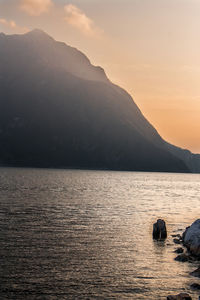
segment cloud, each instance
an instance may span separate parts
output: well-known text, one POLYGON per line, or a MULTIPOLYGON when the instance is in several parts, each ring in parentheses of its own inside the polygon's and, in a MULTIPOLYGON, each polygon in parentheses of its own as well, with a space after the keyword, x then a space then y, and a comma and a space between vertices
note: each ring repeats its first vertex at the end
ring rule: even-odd
POLYGON ((52 0, 21 0, 20 6, 21 10, 22 10, 28 14, 32 16, 38 16, 44 13, 48 12, 48 11, 53 5, 53 4, 52 0))
POLYGON ((81 31, 84 34, 91 37, 95 37, 100 36, 103 32, 103 31, 96 27, 93 21, 93 20, 86 16, 87 15, 76 6, 71 4, 69 4, 64 7, 65 13, 66 14, 65 19, 67 22, 67 23, 81 31))
POLYGON ((17 26, 16 24, 13 20, 9 20, 9 21, 3 18, 0 18, 0 24, 2 24, 7 27, 14 28, 18 27, 17 26))
POLYGON ((18 26, 15 22, 16 21, 10 20, 8 20, 4 18, 0 18, 0 25, 4 25, 3 26, 14 30, 19 32, 24 33, 28 31, 29 31, 29 29, 25 27, 18 26))

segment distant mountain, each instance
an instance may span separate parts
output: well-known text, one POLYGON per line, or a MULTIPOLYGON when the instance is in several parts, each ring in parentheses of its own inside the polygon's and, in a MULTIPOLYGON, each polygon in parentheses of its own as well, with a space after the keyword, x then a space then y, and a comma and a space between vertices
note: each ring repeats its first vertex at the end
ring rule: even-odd
POLYGON ((199 158, 188 151, 173 146, 164 141, 153 127, 144 117, 129 94, 124 90, 110 82, 102 68, 93 66, 85 55, 76 49, 56 41, 41 30, 35 30, 23 35, 10 35, 0 34, 0 165, 30 166, 39 167, 56 167, 87 168, 121 170, 156 171, 183 172, 198 172, 200 168, 199 158))

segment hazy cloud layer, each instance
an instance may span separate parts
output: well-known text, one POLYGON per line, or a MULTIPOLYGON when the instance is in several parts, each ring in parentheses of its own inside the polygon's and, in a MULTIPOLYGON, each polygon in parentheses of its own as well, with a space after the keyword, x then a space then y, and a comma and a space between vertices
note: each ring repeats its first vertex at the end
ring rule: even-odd
POLYGON ((53 5, 53 4, 52 0, 21 0, 20 7, 23 11, 32 16, 38 16, 44 13, 48 12, 48 11, 53 5))
POLYGON ((15 31, 22 33, 24 33, 28 31, 29 29, 25 27, 18 26, 15 21, 11 20, 8 20, 4 18, 0 18, 0 25, 4 25, 3 26, 14 30, 15 31))
POLYGON ((93 20, 86 16, 87 15, 76 6, 71 4, 69 4, 64 7, 66 16, 65 17, 65 21, 66 19, 67 23, 81 31, 84 34, 92 37, 99 36, 103 33, 102 32, 99 28, 98 29, 95 25, 93 21, 93 20))

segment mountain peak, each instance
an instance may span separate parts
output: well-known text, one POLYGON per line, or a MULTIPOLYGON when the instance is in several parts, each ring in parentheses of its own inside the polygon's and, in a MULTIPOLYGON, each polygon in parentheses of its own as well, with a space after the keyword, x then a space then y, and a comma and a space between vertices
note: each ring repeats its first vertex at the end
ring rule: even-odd
POLYGON ((38 28, 35 28, 27 33, 30 34, 30 33, 33 34, 48 34, 46 32, 38 28))
POLYGON ((40 29, 36 28, 37 29, 34 29, 25 34, 25 35, 29 36, 33 36, 39 38, 45 38, 54 39, 44 31, 40 29))

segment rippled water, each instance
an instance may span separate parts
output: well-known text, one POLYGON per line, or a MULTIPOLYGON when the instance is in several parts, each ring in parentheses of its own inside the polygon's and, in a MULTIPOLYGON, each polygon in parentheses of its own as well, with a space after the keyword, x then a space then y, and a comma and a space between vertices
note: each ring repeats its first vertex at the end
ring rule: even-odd
POLYGON ((180 232, 194 220, 200 217, 199 209, 200 189, 200 175, 180 174, 115 172, 95 171, 24 169, 0 168, 0 299, 54 299, 165 299, 168 294, 187 291, 197 299, 197 294, 189 289, 190 284, 199 280, 189 276, 189 272, 196 268, 196 264, 175 262, 173 250, 177 247, 173 244, 171 235, 180 232), (152 240, 152 224, 158 217, 162 217, 166 220, 169 234, 166 242, 156 242, 152 240))

